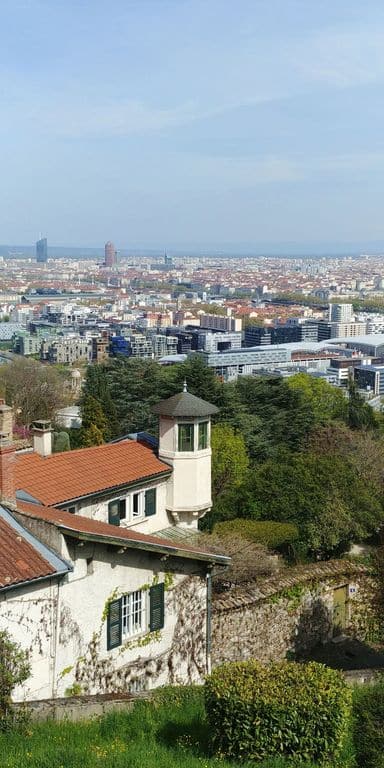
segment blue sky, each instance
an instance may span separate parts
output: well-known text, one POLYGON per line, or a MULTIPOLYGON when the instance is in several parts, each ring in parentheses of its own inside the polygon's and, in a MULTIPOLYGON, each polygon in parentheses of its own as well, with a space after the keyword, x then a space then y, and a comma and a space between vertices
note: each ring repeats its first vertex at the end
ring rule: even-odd
POLYGON ((337 247, 347 242, 360 247, 375 241, 384 243, 384 91, 384 3, 379 0, 217 0, 0 0, 0 243, 30 243, 43 231, 51 244, 96 246, 112 238, 118 247, 218 248, 243 249, 317 248, 322 243, 337 247))

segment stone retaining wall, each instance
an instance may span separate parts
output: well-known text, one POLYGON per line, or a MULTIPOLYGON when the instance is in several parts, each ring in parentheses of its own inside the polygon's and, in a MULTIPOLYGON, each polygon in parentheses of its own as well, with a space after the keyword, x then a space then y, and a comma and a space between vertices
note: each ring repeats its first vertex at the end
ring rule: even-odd
POLYGON ((307 652, 320 643, 329 640, 333 634, 333 604, 335 588, 348 585, 348 609, 347 625, 352 626, 355 613, 363 614, 361 599, 367 600, 369 576, 364 566, 341 560, 286 569, 280 574, 243 589, 233 590, 215 597, 213 604, 212 621, 212 661, 213 667, 225 661, 234 661, 255 658, 263 662, 277 660, 307 652))

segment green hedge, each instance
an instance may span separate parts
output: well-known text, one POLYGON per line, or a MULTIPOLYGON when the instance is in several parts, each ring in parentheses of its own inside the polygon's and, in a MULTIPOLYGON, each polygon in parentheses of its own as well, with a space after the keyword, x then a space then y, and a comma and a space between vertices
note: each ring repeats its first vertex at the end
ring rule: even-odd
POLYGON ((299 535, 298 529, 296 525, 288 523, 282 523, 270 521, 257 521, 237 518, 233 520, 217 523, 214 527, 214 533, 220 536, 236 535, 256 543, 262 544, 270 549, 274 549, 297 540, 299 535))
POLYGON ((353 722, 353 736, 357 760, 359 768, 384 768, 384 680, 373 685, 355 689, 353 708, 354 715, 353 722))
POLYGON ((285 661, 264 666, 253 660, 245 662, 227 663, 215 669, 205 682, 205 703, 212 747, 217 754, 234 759, 262 760, 270 757, 283 756, 289 759, 308 761, 312 760, 320 765, 336 756, 342 747, 349 720, 351 692, 341 674, 337 671, 316 663, 301 664, 285 661))

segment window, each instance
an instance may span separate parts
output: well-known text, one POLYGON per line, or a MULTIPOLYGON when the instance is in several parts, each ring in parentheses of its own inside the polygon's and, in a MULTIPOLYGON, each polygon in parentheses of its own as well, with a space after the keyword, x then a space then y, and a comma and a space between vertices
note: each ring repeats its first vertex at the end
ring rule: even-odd
POLYGON ((142 590, 138 590, 126 595, 122 596, 122 607, 121 611, 122 633, 123 638, 132 636, 143 632, 146 628, 145 621, 145 592, 142 590))
POLYGON ((200 422, 198 426, 198 449, 201 450, 208 448, 208 422, 200 422))
POLYGON ((149 591, 145 590, 138 590, 127 594, 109 604, 107 623, 107 650, 120 646, 128 638, 148 631, 153 632, 164 628, 164 584, 160 583, 150 587, 149 591))
POLYGON ((181 452, 194 451, 194 423, 186 423, 184 424, 178 424, 178 450, 181 452))
POLYGON ((132 518, 141 516, 142 513, 141 508, 141 494, 139 493, 134 493, 132 497, 132 518))
POLYGON ((121 520, 126 518, 126 499, 115 499, 108 503, 108 523, 114 525, 119 526, 121 520))

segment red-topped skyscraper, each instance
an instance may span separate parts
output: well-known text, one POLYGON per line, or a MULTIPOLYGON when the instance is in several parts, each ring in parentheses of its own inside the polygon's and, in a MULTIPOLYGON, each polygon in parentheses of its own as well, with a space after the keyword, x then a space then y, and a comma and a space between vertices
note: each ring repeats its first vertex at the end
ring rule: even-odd
POLYGON ((105 266, 108 267, 113 267, 116 263, 116 252, 114 244, 110 241, 108 241, 105 245, 105 266))

